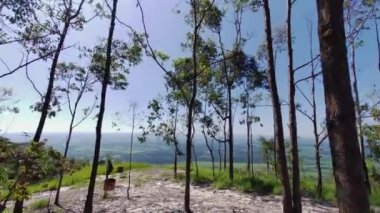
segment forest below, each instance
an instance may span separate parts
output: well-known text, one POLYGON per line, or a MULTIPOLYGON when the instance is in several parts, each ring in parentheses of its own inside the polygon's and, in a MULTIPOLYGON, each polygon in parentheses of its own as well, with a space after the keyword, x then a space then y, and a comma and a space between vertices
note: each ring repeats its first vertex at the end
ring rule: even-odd
POLYGON ((278 4, 268 0, 181 0, 160 2, 104 0, 2 0, 0 7, 0 212, 70 212, 79 212, 164 211, 267 212, 270 207, 263 204, 262 199, 273 203, 274 212, 290 213, 332 211, 353 213, 379 211, 380 201, 380 91, 377 86, 380 75, 380 59, 379 0, 320 0, 312 1, 286 0, 278 4), (163 185, 167 194, 145 209, 163 185), (225 197, 221 190, 241 203, 240 208, 231 199, 223 205, 225 197), (180 196, 182 208, 173 210, 177 205, 180 196), (301 19, 301 12, 311 13, 301 19), (201 201, 206 197, 211 200, 207 203, 201 201))

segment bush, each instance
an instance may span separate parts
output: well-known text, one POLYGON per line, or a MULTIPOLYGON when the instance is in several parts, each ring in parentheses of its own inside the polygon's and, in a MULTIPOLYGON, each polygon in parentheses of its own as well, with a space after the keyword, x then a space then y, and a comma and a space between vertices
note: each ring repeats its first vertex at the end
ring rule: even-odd
POLYGON ((118 168, 117 166, 116 173, 123 173, 124 171, 124 167, 123 166, 119 166, 118 168))
POLYGON ((49 205, 49 200, 47 199, 44 199, 36 201, 31 204, 30 203, 29 209, 32 210, 39 210, 45 208, 47 208, 49 205))
MULTIPOLYGON (((73 173, 64 175, 62 183, 62 186, 70 186, 84 184, 89 180, 91 172, 92 167, 88 165, 81 168, 81 169, 74 172, 73 173)), ((32 185, 28 187, 28 191, 32 193, 33 193, 55 189, 56 189, 58 183, 57 179, 54 179, 50 180, 45 180, 38 183, 32 185)), ((132 169, 145 169, 150 167, 150 165, 149 164, 141 163, 132 163, 132 169)), ((106 170, 106 166, 104 165, 99 165, 97 174, 100 175, 105 175, 106 170)), ((116 168, 120 167, 125 168, 129 168, 127 163, 115 163, 116 168)))

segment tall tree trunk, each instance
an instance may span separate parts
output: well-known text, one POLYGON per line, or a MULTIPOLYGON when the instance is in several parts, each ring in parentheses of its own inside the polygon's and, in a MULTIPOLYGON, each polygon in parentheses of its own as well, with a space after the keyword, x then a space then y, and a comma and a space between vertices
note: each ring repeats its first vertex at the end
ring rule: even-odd
POLYGON ((247 106, 246 113, 246 118, 247 136, 247 172, 250 173, 251 165, 250 167, 251 161, 251 155, 250 138, 250 128, 251 122, 250 124, 249 104, 249 93, 247 89, 246 96, 247 99, 246 104, 246 108, 247 106))
POLYGON ((113 0, 113 5, 110 23, 110 25, 107 43, 106 61, 104 71, 104 76, 102 84, 100 107, 98 117, 96 128, 96 134, 95 147, 93 159, 93 163, 91 173, 87 196, 85 204, 84 213, 92 213, 93 205, 92 207, 93 202, 93 198, 96 178, 99 160, 100 149, 102 133, 102 125, 105 109, 107 87, 110 77, 111 68, 112 62, 112 47, 115 24, 116 15, 118 0, 113 0))
POLYGON ((250 133, 250 142, 251 156, 250 155, 251 159, 251 172, 252 178, 254 173, 253 172, 253 140, 252 127, 252 123, 250 127, 251 128, 250 133))
MULTIPOLYGON (((70 19, 70 11, 67 11, 65 23, 62 32, 61 31, 59 42, 56 51, 55 51, 50 71, 48 84, 47 89, 42 107, 40 119, 34 136, 33 141, 40 141, 46 119, 49 112, 49 108, 53 93, 54 83, 54 79, 56 72, 56 70, 61 52, 70 26, 71 17, 70 19)), ((71 0, 70 3, 71 4, 71 0)), ((71 5, 70 6, 71 9, 71 5)))
POLYGON ((293 66, 293 58, 292 35, 292 27, 291 23, 292 23, 291 19, 292 15, 292 0, 287 0, 287 19, 286 23, 287 27, 287 37, 288 59, 288 64, 289 86, 289 125, 291 145, 292 161, 292 173, 293 179, 292 183, 293 189, 293 213, 301 213, 302 211, 301 193, 300 184, 299 158, 298 153, 297 123, 296 113, 295 92, 295 84, 293 66))
POLYGON ((215 172, 214 161, 214 157, 213 150, 209 143, 204 127, 203 128, 202 133, 205 140, 206 146, 210 154, 211 159, 212 163, 213 178, 215 178, 215 172))
POLYGON ((340 212, 369 212, 369 207, 368 192, 363 179, 363 172, 362 159, 360 154, 355 117, 354 102, 352 97, 349 72, 348 68, 346 42, 343 17, 343 0, 337 0, 333 1, 327 0, 317 0, 318 14, 318 32, 319 36, 323 78, 324 78, 324 88, 326 107, 326 119, 331 151, 333 167, 337 191, 337 199, 340 212))
POLYGON ((234 167, 233 162, 234 164, 233 138, 233 128, 232 103, 232 96, 231 92, 232 88, 230 84, 228 87, 228 111, 229 117, 228 115, 229 127, 229 167, 229 177, 232 182, 234 178, 234 167))
POLYGON ((199 171, 198 162, 197 155, 194 144, 192 144, 192 149, 194 157, 195 164, 196 174, 197 180, 199 177, 199 171))
MULTIPOLYGON (((71 118, 69 127, 69 131, 65 146, 64 154, 63 158, 66 159, 68 154, 69 145, 71 140, 72 134, 74 127, 74 123, 79 103, 83 95, 84 91, 84 89, 81 89, 74 104, 74 106, 73 110, 71 114, 71 118)), ((60 172, 59 180, 56 192, 54 204, 59 205, 60 191, 62 184, 64 172, 62 169, 60 172)))
POLYGON ((223 158, 224 162, 224 170, 228 169, 227 168, 227 144, 229 140, 228 140, 226 128, 227 122, 226 118, 224 121, 224 130, 223 128, 224 134, 224 154, 223 158))
POLYGON ((177 170, 178 154, 177 147, 175 147, 174 154, 173 169, 173 173, 175 180, 177 177, 177 170))
POLYGON ((177 129, 178 113, 179 101, 177 101, 176 104, 176 108, 174 124, 173 136, 175 149, 174 156, 174 178, 177 178, 177 165, 179 152, 178 143, 176 136, 177 129))
POLYGON ((127 195, 127 199, 130 199, 130 195, 129 191, 130 191, 131 178, 132 162, 133 144, 134 137, 135 121, 136 113, 135 115, 136 105, 133 105, 133 111, 132 126, 130 147, 129 154, 129 163, 128 180, 127 195))
POLYGON ((197 69, 197 46, 199 35, 199 29, 200 25, 198 22, 198 6, 196 0, 191 0, 191 4, 193 12, 194 20, 193 39, 192 52, 193 74, 192 82, 191 97, 190 101, 188 105, 189 109, 188 110, 187 120, 186 151, 186 160, 185 183, 185 187, 184 206, 185 212, 189 213, 191 212, 190 205, 190 183, 191 175, 190 177, 191 163, 192 139, 193 131, 192 133, 194 111, 194 107, 197 94, 197 74, 198 76, 197 69))
POLYGON ((356 67, 356 56, 355 43, 355 39, 354 41, 353 37, 350 45, 351 53, 351 57, 350 61, 351 65, 351 71, 353 79, 352 85, 353 89, 353 94, 355 105, 355 109, 356 121, 358 133, 358 137, 360 148, 362 160, 363 169, 364 173, 364 181, 368 189, 369 193, 371 193, 371 186, 368 174, 368 170, 366 162, 366 158, 364 142, 364 137, 362 131, 362 125, 361 112, 360 99, 358 89, 358 85, 356 67))
POLYGON ((222 168, 222 157, 221 148, 221 144, 222 143, 218 142, 218 147, 219 161, 219 172, 221 172, 222 168))
POLYGON ((190 104, 187 117, 187 127, 186 146, 186 156, 185 185, 185 191, 184 204, 185 212, 190 213, 191 213, 190 204, 190 175, 191 165, 192 139, 191 141, 192 130, 193 110, 191 106, 193 106, 195 98, 190 104))
MULTIPOLYGON (((275 139, 273 139, 273 152, 274 170, 276 179, 278 179, 278 170, 279 172, 278 165, 277 150, 277 145, 275 139)), ((276 135, 276 133, 273 134, 276 135)))
POLYGON ((319 140, 320 134, 318 133, 317 114, 317 109, 315 91, 315 82, 316 78, 315 71, 315 67, 313 59, 314 58, 313 47, 313 28, 311 24, 309 26, 309 42, 310 50, 311 72, 312 79, 311 84, 311 91, 312 101, 311 99, 312 113, 311 120, 313 125, 313 129, 315 153, 315 159, 317 175, 316 192, 318 197, 321 198, 322 196, 322 190, 323 186, 322 181, 322 175, 320 159, 321 159, 320 148, 320 138, 319 140))
MULTIPOLYGON (((214 156, 212 144, 210 147, 209 141, 205 130, 205 126, 203 123, 202 128, 202 133, 205 140, 206 146, 210 154, 211 159, 212 163, 213 178, 215 178, 215 175, 214 156)), ((207 101, 205 101, 204 112, 204 119, 207 115, 207 101)))
MULTIPOLYGON (((64 173, 63 168, 60 172, 59 176, 59 180, 56 192, 54 204, 57 205, 59 205, 60 191, 62 184, 64 173)), ((66 142, 66 144, 63 158, 66 159, 67 157, 68 150, 70 141, 71 139, 73 128, 73 124, 75 117, 72 117, 70 124, 70 126, 68 136, 66 142)))
POLYGON ((275 141, 277 149, 277 158, 279 166, 279 173, 282 187, 282 191, 283 201, 282 199, 283 206, 283 210, 285 213, 289 213, 293 211, 292 198, 290 185, 289 180, 289 176, 287 168, 287 161, 285 152, 284 139, 281 108, 277 87, 274 60, 272 38, 270 11, 269 4, 268 0, 263 0, 264 12, 265 16, 266 28, 266 37, 268 54, 269 58, 268 63, 268 80, 270 89, 273 108, 274 126, 275 137, 275 141))
MULTIPOLYGON (((223 60, 223 70, 225 77, 226 84, 227 90, 227 111, 228 117, 227 115, 228 121, 228 130, 229 130, 228 134, 229 154, 229 176, 231 181, 233 181, 233 131, 232 110, 232 97, 231 93, 232 87, 230 80, 229 75, 227 68, 227 59, 224 50, 224 45, 222 41, 221 32, 222 31, 218 31, 218 38, 219 44, 221 47, 221 52, 223 60)), ((225 153, 227 148, 225 144, 225 153)), ((226 168, 226 161, 225 163, 225 170, 226 168)), ((225 125, 224 129, 226 127, 226 123, 225 125)), ((225 137, 226 139, 226 134, 225 137)))
POLYGON ((322 175, 320 159, 321 158, 320 151, 320 147, 319 145, 315 145, 315 150, 316 148, 315 155, 316 162, 317 176, 317 181, 316 190, 318 198, 322 198, 322 186, 323 188, 322 181, 322 175))

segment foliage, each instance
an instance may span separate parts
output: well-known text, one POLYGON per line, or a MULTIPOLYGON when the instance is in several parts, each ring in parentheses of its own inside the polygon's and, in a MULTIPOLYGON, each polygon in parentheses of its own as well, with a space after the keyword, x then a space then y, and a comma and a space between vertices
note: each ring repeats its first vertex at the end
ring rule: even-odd
MULTIPOLYGON (((128 84, 126 75, 129 73, 129 67, 135 66, 141 62, 142 54, 142 49, 138 40, 135 38, 129 43, 125 42, 121 40, 113 40, 112 44, 112 48, 111 75, 109 85, 111 85, 113 89, 120 90, 125 90, 128 84)), ((106 64, 106 53, 107 49, 106 40, 101 40, 100 44, 96 45, 93 50, 87 49, 88 54, 91 56, 91 63, 89 67, 90 72, 94 74, 98 79, 101 83, 104 75, 104 68, 106 64)))
POLYGON ((264 137, 260 137, 258 140, 261 145, 260 146, 263 159, 265 159, 268 173, 269 173, 270 170, 274 171, 276 159, 274 159, 275 146, 273 138, 269 139, 267 139, 264 137))
MULTIPOLYGON (((90 177, 91 171, 91 165, 86 165, 74 171, 63 177, 62 186, 76 186, 81 185, 87 183, 90 177)), ((47 180, 49 179, 30 185, 27 190, 33 193, 40 192, 55 189, 58 183, 57 179, 47 180)), ((152 166, 144 163, 132 162, 132 169, 135 170, 147 169, 152 166)), ((124 172, 128 171, 130 165, 125 162, 118 162, 114 163, 114 168, 122 167, 124 168, 124 172)), ((106 175, 106 165, 99 165, 97 175, 106 175)), ((115 171, 110 174, 119 173, 115 171)))
POLYGON ((2 188, 0 189, 1 193, 0 200, 17 199, 28 199, 30 195, 29 191, 27 189, 27 185, 31 183, 35 183, 43 179, 48 179, 57 175, 61 168, 65 167, 61 154, 50 147, 45 146, 46 142, 35 142, 33 141, 27 144, 17 145, 10 142, 6 139, 1 139, 0 148, 1 153, 0 156, 6 160, 0 162, 0 167, 3 168, 1 172, 2 188))
POLYGON ((364 134, 366 135, 367 139, 368 147, 370 152, 369 155, 372 159, 379 163, 380 161, 380 125, 368 125, 364 127, 364 134))
POLYGON ((10 88, 0 88, 0 114, 7 112, 15 113, 15 114, 19 113, 19 108, 16 106, 15 106, 18 102, 18 100, 14 100, 14 94, 12 89, 10 88))
POLYGON ((47 208, 49 205, 50 204, 48 199, 43 199, 35 201, 28 206, 28 209, 32 210, 30 211, 35 211, 40 210, 44 208, 47 208))

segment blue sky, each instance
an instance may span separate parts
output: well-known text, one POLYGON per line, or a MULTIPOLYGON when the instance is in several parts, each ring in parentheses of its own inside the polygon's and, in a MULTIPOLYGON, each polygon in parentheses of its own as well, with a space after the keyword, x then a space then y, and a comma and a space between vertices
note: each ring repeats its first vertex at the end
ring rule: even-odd
MULTIPOLYGON (((188 55, 181 48, 180 43, 185 40, 186 33, 189 29, 184 22, 184 13, 176 14, 176 10, 184 10, 188 6, 183 0, 142 0, 146 18, 146 22, 151 43, 153 47, 168 54, 172 59, 188 55)), ((108 91, 106 111, 103 129, 106 133, 115 131, 112 127, 111 123, 114 118, 112 114, 116 112, 126 112, 130 102, 137 101, 141 110, 145 110, 149 100, 165 93, 163 73, 150 58, 145 58, 141 64, 132 68, 128 78, 129 85, 126 91, 108 91)), ((24 70, 19 70, 15 75, 0 79, 1 87, 13 88, 15 95, 15 99, 19 100, 20 113, 16 115, 6 113, 1 115, 0 129, 10 132, 20 132, 24 131, 33 133, 38 123, 39 113, 30 111, 29 106, 39 99, 37 94, 26 79, 24 70)), ((309 50, 307 30, 308 19, 314 23, 314 52, 318 53, 316 13, 315 1, 297 1, 294 6, 293 25, 295 67, 309 60, 309 50)), ((380 75, 377 71, 377 54, 374 31, 368 31, 361 34, 361 38, 365 41, 365 46, 360 48, 357 52, 357 65, 359 69, 359 77, 360 95, 364 100, 374 84, 379 81, 380 75)), ((108 20, 94 20, 80 32, 71 31, 65 46, 75 43, 92 47, 101 38, 105 37, 108 32, 108 20)), ((263 41, 264 36, 263 13, 260 11, 255 13, 247 12, 243 19, 243 32, 251 37, 245 48, 246 52, 252 55, 256 53, 257 46, 263 41)), ((140 14, 135 1, 120 1, 118 11, 118 17, 125 22, 141 30, 140 14)), ((254 135, 273 135, 273 129, 272 108, 259 108, 254 112, 261 117, 264 126, 254 125, 254 135)), ((277 57, 277 78, 279 90, 282 99, 287 99, 287 68, 286 51, 277 57)), ((44 132, 67 132, 69 118, 66 105, 63 109, 55 118, 47 120, 44 132)), ((44 92, 47 82, 49 64, 41 63, 35 63, 29 67, 31 77, 36 81, 39 89, 44 92)), ((16 45, 1 46, 0 57, 12 67, 17 66, 23 49, 16 45)), ((286 1, 271 0, 271 7, 273 28, 285 24, 286 1)), ((299 136, 308 137, 312 135, 312 127, 310 122, 301 115, 298 115, 299 136)), ((223 36, 228 48, 233 38, 232 31, 231 17, 227 17, 224 26, 223 36)), ((322 121, 324 114, 324 105, 322 85, 319 81, 318 86, 318 112, 322 121)), ((77 127, 76 131, 95 132, 95 120, 90 119, 77 127)), ((69 61, 83 63, 72 51, 67 51, 62 54, 61 61, 69 61)), ((122 39, 127 38, 126 30, 120 25, 116 26, 116 38, 122 39)), ((235 117, 235 130, 237 134, 244 134, 245 127, 238 124, 239 117, 235 117)), ((288 135, 286 126, 288 118, 287 113, 287 108, 283 107, 283 114, 285 134, 288 135)), ((309 75, 309 68, 297 72, 296 79, 309 75)), ((297 93, 297 101, 306 107, 306 103, 301 96, 297 93)), ((83 103, 87 105, 92 96, 87 96, 83 103)), ((0 73, 6 72, 5 68, 0 65, 0 73)), ((307 86, 302 87, 307 93, 307 86)))

